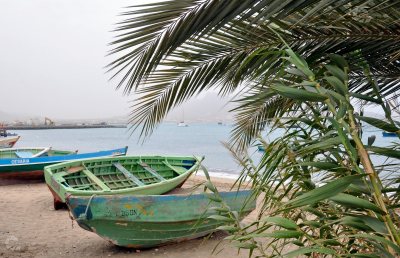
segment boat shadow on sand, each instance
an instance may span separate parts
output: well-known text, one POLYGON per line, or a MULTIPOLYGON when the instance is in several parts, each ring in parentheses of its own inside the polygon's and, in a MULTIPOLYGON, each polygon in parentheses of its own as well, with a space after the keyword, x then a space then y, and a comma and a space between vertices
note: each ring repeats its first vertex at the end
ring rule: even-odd
MULTIPOLYGON (((198 238, 186 240, 182 240, 181 242, 173 243, 168 243, 154 247, 140 248, 137 249, 115 245, 110 242, 102 247, 104 253, 122 254, 123 253, 133 253, 138 252, 143 253, 162 254, 171 250, 175 250, 176 246, 182 249, 182 245, 184 242, 184 249, 191 250, 195 249, 202 245, 210 245, 210 252, 218 244, 223 241, 225 237, 229 236, 228 232, 222 231, 216 231, 205 236, 198 238)), ((224 247, 223 244, 220 248, 216 248, 215 252, 217 252, 224 247)))
POLYGON ((37 178, 35 179, 0 179, 0 186, 14 185, 18 185, 22 184, 26 185, 33 184, 45 184, 45 179, 43 178, 37 178))

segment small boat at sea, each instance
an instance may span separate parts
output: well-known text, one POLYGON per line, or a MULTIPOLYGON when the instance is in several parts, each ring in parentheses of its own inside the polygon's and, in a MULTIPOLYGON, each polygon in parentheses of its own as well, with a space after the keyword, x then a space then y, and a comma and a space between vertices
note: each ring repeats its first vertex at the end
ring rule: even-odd
POLYGON ((180 121, 182 122, 179 122, 177 126, 180 127, 188 127, 188 126, 184 121, 180 121))
POLYGON ((20 138, 20 136, 6 136, 4 137, 0 137, 0 149, 7 148, 12 148, 17 142, 20 138))
POLYGON ((44 148, 13 148, 0 150, 0 179, 26 179, 43 178, 43 170, 45 166, 67 161, 98 157, 126 155, 127 147, 123 148, 87 153, 78 154, 77 151, 54 150, 49 147, 44 148))
POLYGON ((90 159, 53 165, 45 168, 45 179, 54 198, 54 208, 57 209, 63 207, 67 196, 71 194, 75 196, 91 196, 95 194, 113 195, 122 194, 136 194, 140 195, 161 194, 169 191, 183 184, 190 175, 198 169, 200 165, 200 161, 194 157, 177 157, 155 156, 128 156, 124 157, 119 157, 96 159, 90 159))
POLYGON ((382 134, 383 137, 397 137, 397 134, 393 132, 387 132, 383 131, 382 134))
POLYGON ((7 131, 4 127, 0 127, 0 137, 16 136, 18 135, 15 133, 11 133, 7 131))
POLYGON ((257 148, 258 152, 265 152, 265 147, 262 145, 257 145, 257 148))
MULTIPOLYGON (((73 217, 81 228, 95 233, 116 245, 131 248, 146 248, 179 242, 204 236, 215 231, 226 222, 209 217, 218 213, 213 207, 220 207, 220 204, 211 201, 206 193, 191 193, 187 194, 155 195, 138 196, 133 195, 125 196, 120 195, 112 196, 100 195, 84 196, 76 196, 72 195, 67 198, 67 204, 73 217)), ((240 190, 242 191, 221 192, 220 196, 230 209, 237 212, 241 219, 255 209, 255 201, 250 190, 240 190)))

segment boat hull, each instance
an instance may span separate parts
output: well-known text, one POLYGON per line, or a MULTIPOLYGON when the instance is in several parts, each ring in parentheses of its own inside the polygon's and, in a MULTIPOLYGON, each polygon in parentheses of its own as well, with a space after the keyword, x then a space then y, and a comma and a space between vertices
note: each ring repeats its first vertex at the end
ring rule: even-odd
POLYGON ((26 180, 44 179, 43 174, 43 168, 39 168, 39 170, 35 170, 34 166, 30 168, 26 168, 30 170, 26 170, 9 172, 0 172, 0 179, 7 179, 26 180))
POLYGON ((20 136, 15 136, 17 137, 3 137, 5 138, 1 137, 0 140, 0 149, 3 148, 12 148, 20 138, 20 136))
MULTIPOLYGON (((187 169, 185 172, 174 177, 166 180, 140 186, 130 185, 126 187, 121 186, 119 189, 113 190, 113 189, 105 191, 106 190, 78 190, 69 184, 64 177, 60 177, 56 172, 62 170, 66 170, 75 166, 80 165, 76 162, 70 162, 48 167, 45 168, 45 179, 54 197, 54 206, 56 209, 65 203, 67 195, 84 196, 92 196, 93 194, 114 195, 141 195, 162 194, 182 185, 195 170, 196 172, 201 163, 192 157, 169 157, 169 158, 179 160, 177 159, 190 160, 190 165, 187 165, 187 169)), ((144 159, 148 161, 149 159, 153 158, 157 160, 168 160, 168 158, 158 156, 127 156, 125 157, 121 157, 97 159, 90 159, 82 160, 79 164, 85 164, 86 169, 98 169, 98 174, 103 174, 105 170, 103 163, 109 165, 118 162, 124 164, 133 162, 132 159, 136 161, 144 159)), ((117 180, 125 180, 124 183, 130 180, 120 173, 116 176, 117 180)), ((114 183, 113 181, 104 183, 111 187, 114 183)), ((93 179, 89 178, 88 183, 93 182, 93 179)), ((68 172, 66 172, 66 176, 70 176, 68 172)), ((79 178, 77 181, 86 179, 79 178)))
POLYGON ((89 153, 77 154, 72 154, 61 156, 48 156, 44 157, 24 158, 20 158, 0 159, 0 179, 38 179, 43 178, 43 173, 45 165, 46 166, 57 164, 63 162, 75 160, 85 159, 89 157, 97 157, 126 155, 127 148, 121 148, 112 150, 89 153))
MULTIPOLYGON (((179 242, 200 237, 216 231, 218 226, 223 226, 224 222, 207 218, 216 212, 209 208, 219 205, 211 202, 207 195, 203 194, 144 196, 117 196, 69 197, 67 203, 74 218, 83 229, 93 232, 116 245, 133 248, 146 248, 179 242)), ((220 192, 222 198, 232 211, 238 211, 240 217, 244 217, 255 208, 255 202, 251 195, 251 191, 220 192)))

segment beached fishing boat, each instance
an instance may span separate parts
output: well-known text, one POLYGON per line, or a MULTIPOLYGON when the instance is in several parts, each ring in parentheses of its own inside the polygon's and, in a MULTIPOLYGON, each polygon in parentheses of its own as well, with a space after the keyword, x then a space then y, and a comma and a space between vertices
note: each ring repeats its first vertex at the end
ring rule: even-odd
POLYGON ((175 157, 153 156, 129 156, 122 157, 95 159, 90 159, 74 162, 70 162, 47 167, 45 169, 45 179, 54 197, 54 208, 57 209, 62 207, 67 195, 84 196, 90 196, 94 194, 104 194, 108 195, 125 194, 161 194, 171 190, 183 184, 192 173, 197 170, 200 164, 196 158, 192 157, 175 157))
MULTIPOLYGON (((211 202, 206 193, 194 194, 187 194, 135 196, 131 195, 127 196, 99 196, 95 195, 86 197, 68 196, 67 204, 74 218, 83 229, 93 232, 116 245, 133 248, 146 248, 179 242, 200 237, 216 231, 219 226, 223 225, 224 221, 209 218, 209 216, 217 214, 215 209, 209 209, 213 207, 219 207, 216 203, 211 202)), ((222 198, 232 211, 237 211, 241 219, 255 208, 255 201, 251 196, 252 192, 248 190, 242 191, 220 192, 222 198)))
POLYGON ((5 179, 12 179, 43 178, 43 170, 45 166, 67 161, 84 159, 97 157, 114 156, 126 155, 127 147, 117 149, 87 153, 78 154, 77 151, 72 151, 54 150, 49 147, 47 148, 13 148, 0 150, 0 178, 5 179))
POLYGON ((0 149, 6 148, 10 148, 13 147, 20 138, 20 136, 8 136, 4 137, 0 137, 0 149))

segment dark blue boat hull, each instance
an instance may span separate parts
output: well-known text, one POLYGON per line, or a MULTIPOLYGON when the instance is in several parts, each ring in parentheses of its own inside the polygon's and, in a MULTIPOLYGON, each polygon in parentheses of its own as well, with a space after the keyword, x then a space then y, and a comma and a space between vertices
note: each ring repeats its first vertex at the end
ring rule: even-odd
POLYGON ((72 154, 61 156, 49 156, 29 158, 0 159, 0 178, 12 179, 25 178, 43 178, 43 170, 45 166, 51 165, 63 162, 83 159, 92 158, 111 156, 119 156, 126 155, 128 147, 110 150, 88 153, 76 154, 72 154))

